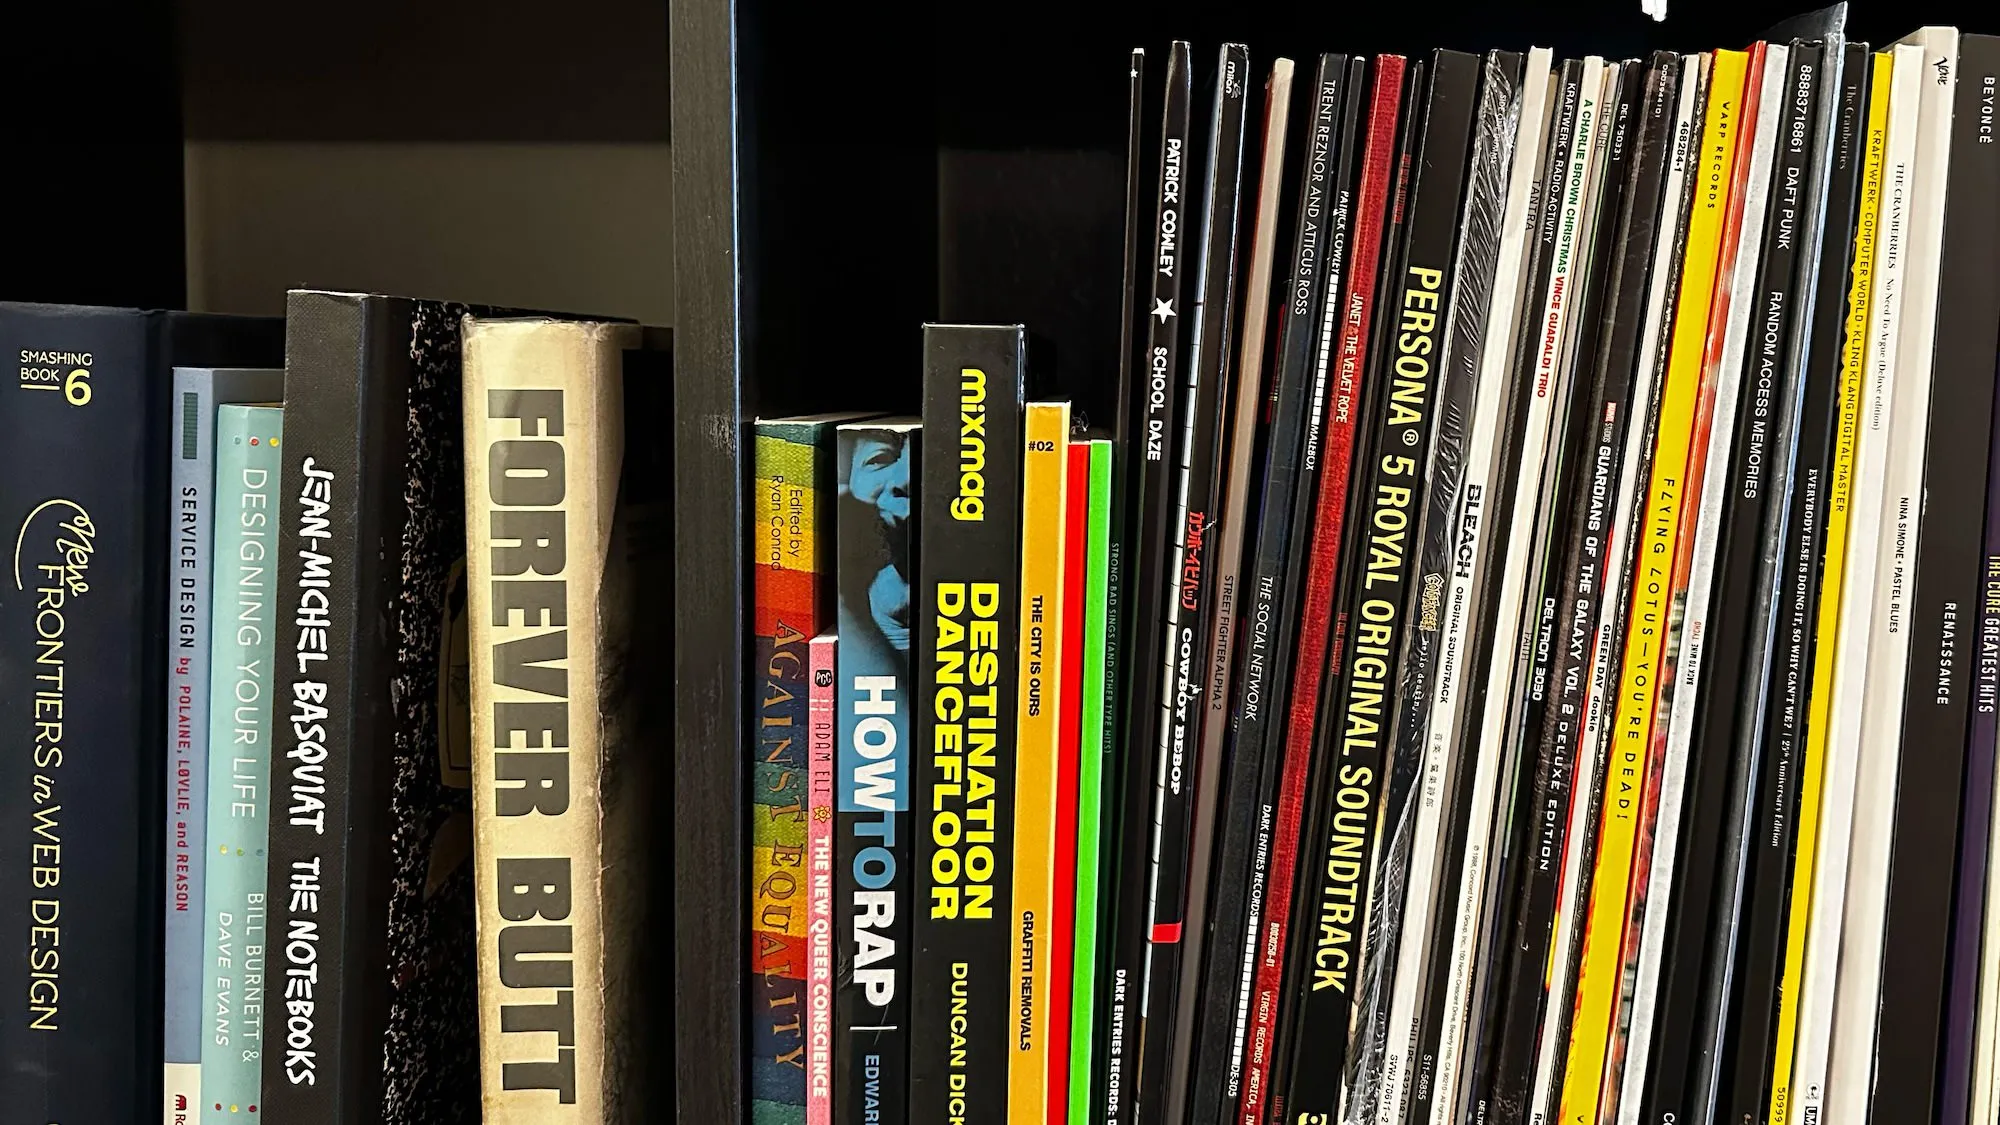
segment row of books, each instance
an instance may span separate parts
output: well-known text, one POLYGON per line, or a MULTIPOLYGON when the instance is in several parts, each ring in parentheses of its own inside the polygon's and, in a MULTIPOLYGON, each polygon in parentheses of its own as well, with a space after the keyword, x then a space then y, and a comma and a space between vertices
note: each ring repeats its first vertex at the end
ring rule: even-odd
POLYGON ((755 1121, 1458 1124, 1993 1122, 2000 1114, 2000 866, 1991 862, 2000 689, 2000 442, 1994 441, 2000 336, 2000 39, 1933 27, 1873 50, 1822 13, 1742 50, 1557 61, 1545 49, 1254 63, 1230 44, 1201 84, 1187 43, 1170 47, 1162 79, 1132 54, 1124 336, 1115 418, 1095 427, 1062 398, 1034 396, 1023 327, 926 325, 922 417, 771 417, 756 425, 748 1017, 755 1121))
POLYGON ((663 340, 635 326, 359 294, 298 291, 281 320, 45 305, 0 305, 0 341, 20 366, 0 395, 0 493, 13 569, 0 588, 0 723, 17 736, 0 785, 21 837, 0 868, 0 915, 8 935, 0 1045, 8 1120, 51 1122, 487 1123, 640 1120, 667 1101, 653 1032, 663 979, 649 969, 644 932, 667 921, 649 879, 668 844, 642 827, 666 790, 665 633, 671 594, 640 581, 665 569, 670 472, 656 427, 670 385, 663 340))

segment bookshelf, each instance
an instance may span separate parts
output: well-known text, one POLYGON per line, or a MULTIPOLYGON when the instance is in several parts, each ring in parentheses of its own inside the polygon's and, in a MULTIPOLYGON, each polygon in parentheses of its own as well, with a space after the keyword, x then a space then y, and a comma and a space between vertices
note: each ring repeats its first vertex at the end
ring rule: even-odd
MULTIPOLYGON (((536 58, 516 50, 469 49, 429 81, 432 109, 466 101, 477 111, 443 125, 406 116, 404 139, 441 130, 482 142, 653 140, 672 144, 671 255, 649 267, 670 275, 676 347, 675 788, 672 813, 675 1082, 681 1121, 741 1121, 744 1086, 745 795, 748 424, 753 416, 863 405, 910 411, 917 405, 917 325, 925 319, 1022 320, 1036 332, 1037 392, 1064 391, 1103 418, 1115 363, 1125 51, 1135 43, 1246 41, 1260 62, 1280 53, 1549 45, 1562 55, 1739 44, 1812 0, 1674 0, 1665 24, 1644 17, 1636 0, 1527 0, 1357 6, 1026 0, 1003 8, 792 5, 716 0, 632 0, 615 6, 404 0, 441 44, 478 19, 550 20, 537 48, 565 63, 524 77, 536 58), (612 10, 650 13, 611 35, 579 32, 612 10), (672 63, 665 100, 643 77, 662 52, 672 63)), ((356 139, 337 87, 320 89, 319 118, 298 116, 245 75, 319 75, 345 52, 369 52, 399 24, 380 19, 364 34, 349 7, 341 34, 316 41, 317 21, 244 0, 110 0, 88 5, 43 5, 13 29, 23 49, 0 79, 17 222, 0 273, 0 297, 168 307, 189 299, 184 143, 205 122, 232 116, 253 139, 356 139)), ((1880 44, 1925 21, 2000 31, 1987 2, 1853 0, 1849 34, 1880 44)), ((431 62, 410 50, 346 66, 348 84, 385 89, 431 62)), ((398 12, 404 5, 368 0, 358 10, 398 12)), ((407 104, 379 92, 367 105, 407 104)))
MULTIPOLYGON (((949 5, 923 12, 739 4, 731 0, 672 0, 672 89, 675 195, 677 521, 676 1062, 681 1120, 732 1121, 743 1118, 745 902, 746 573, 749 423, 757 415, 865 407, 916 410, 920 321, 1024 321, 1033 333, 1030 392, 1071 395, 1088 415, 1108 420, 1116 361, 1127 49, 1186 37, 1204 53, 1226 39, 1247 42, 1258 65, 1283 52, 1303 60, 1324 49, 1363 52, 1549 45, 1559 57, 1738 45, 1812 5, 1806 0, 1673 0, 1664 24, 1643 15, 1637 0, 1387 5, 1345 18, 1339 9, 1126 0, 1089 6, 1033 0, 996 10, 949 5)), ((1849 3, 1849 37, 1881 45, 1926 22, 1994 31, 1990 7, 1966 0, 1849 3)))

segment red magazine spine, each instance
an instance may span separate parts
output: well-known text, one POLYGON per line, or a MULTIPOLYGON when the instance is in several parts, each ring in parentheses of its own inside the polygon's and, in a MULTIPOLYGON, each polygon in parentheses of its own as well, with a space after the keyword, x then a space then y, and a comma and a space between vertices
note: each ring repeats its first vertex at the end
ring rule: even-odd
POLYGON ((1091 444, 1080 439, 1069 446, 1065 548, 1062 693, 1069 711, 1062 716, 1057 771, 1054 853, 1054 902, 1049 995, 1056 999, 1050 1006, 1046 1036, 1050 1080, 1045 1125, 1065 1125, 1068 1114, 1071 1042, 1071 997, 1075 959, 1075 930, 1078 794, 1081 747, 1085 609, 1091 444))
POLYGON ((1246 1077, 1240 1115, 1242 1125, 1256 1125, 1265 1119, 1279 995, 1289 933, 1289 919, 1317 707, 1331 630, 1337 561, 1340 556, 1358 404, 1368 348, 1368 337, 1402 93, 1405 59, 1386 54, 1376 59, 1361 186, 1354 216, 1353 267, 1346 282, 1338 352, 1339 370, 1323 450, 1323 465, 1286 733, 1284 774, 1268 886, 1265 924, 1259 947, 1250 1047, 1246 1052, 1246 1077))

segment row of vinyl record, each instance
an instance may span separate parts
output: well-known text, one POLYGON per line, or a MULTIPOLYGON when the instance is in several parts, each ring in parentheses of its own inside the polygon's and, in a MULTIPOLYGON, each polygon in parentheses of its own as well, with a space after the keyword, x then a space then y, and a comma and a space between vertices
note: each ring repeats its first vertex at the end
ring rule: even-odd
POLYGON ((1094 429, 1064 400, 1031 401, 1024 328, 927 325, 921 419, 829 414, 756 426, 749 969, 750 1089, 755 1121, 1684 1125, 2000 1120, 2000 864, 1991 863, 2000 693, 2000 147, 1993 143, 2000 39, 1932 27, 1873 51, 1818 16, 1795 21, 1745 50, 1555 61, 1546 49, 1253 63, 1233 44, 1199 84, 1188 44, 1172 45, 1161 76, 1132 54, 1125 314, 1116 418, 1094 429))
POLYGON ((384 296, 298 291, 282 320, 46 305, 0 305, 0 344, 20 365, 0 393, 0 493, 13 569, 0 588, 0 724, 15 735, 0 799, 21 836, 0 865, 5 1007, 0 1013, 0 1096, 10 1121, 421 1125, 646 1120, 659 980, 639 955, 657 903, 648 886, 651 852, 671 846, 641 826, 665 794, 667 716, 652 709, 670 675, 661 651, 670 597, 635 580, 667 568, 663 518, 671 475, 654 428, 670 382, 662 341, 629 324, 534 317, 384 296))

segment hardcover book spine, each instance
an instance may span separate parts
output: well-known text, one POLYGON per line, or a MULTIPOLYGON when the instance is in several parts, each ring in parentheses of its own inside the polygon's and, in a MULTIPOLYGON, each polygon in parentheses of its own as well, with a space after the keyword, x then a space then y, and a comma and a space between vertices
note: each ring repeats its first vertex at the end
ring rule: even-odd
POLYGON ((1263 651, 1252 647, 1268 635, 1268 621, 1257 618, 1264 591, 1243 581, 1263 582, 1256 554, 1244 568, 1245 529, 1266 532, 1265 521, 1253 521, 1252 478, 1262 480, 1266 494, 1274 482, 1255 468, 1261 417, 1267 422, 1284 373, 1274 361, 1266 378, 1267 343, 1274 294, 1285 287, 1289 273, 1275 277, 1279 222, 1293 90, 1293 62, 1277 58, 1267 81, 1261 160, 1240 340, 1236 357, 1219 532, 1214 547, 1216 604, 1203 726, 1202 776, 1214 774, 1215 803, 1195 823, 1195 862, 1190 865, 1191 907, 1210 899, 1205 913, 1190 909, 1189 928, 1206 931, 1205 942, 1188 942, 1182 972, 1189 985, 1182 993, 1189 1034, 1184 1044, 1192 1071, 1188 1113, 1209 1122, 1234 1109, 1235 1098, 1223 1099, 1225 1077, 1236 1069, 1237 1056, 1231 1033, 1243 961, 1247 882, 1257 794, 1265 756, 1262 727, 1246 733, 1238 698, 1247 687, 1262 695, 1263 651), (1241 678, 1234 676, 1240 650, 1245 654, 1241 678))
POLYGON ((831 1125, 833 1118, 833 991, 835 978, 833 949, 834 905, 834 827, 835 749, 838 730, 837 635, 828 633, 815 637, 810 645, 809 750, 810 759, 808 833, 811 874, 809 941, 807 1065, 807 1125, 831 1125))
POLYGON ((1050 947, 1058 940, 1054 926, 1059 759, 1066 702, 1063 693, 1063 643, 1070 405, 1066 402, 1036 402, 1026 406, 1021 484, 1018 683, 1010 966, 1008 1081, 1009 1120, 1017 1125, 1037 1125, 1047 1115, 1050 1058, 1046 1039, 1053 998, 1049 978, 1050 947))
POLYGON ((1182 285, 1193 257, 1184 251, 1196 202, 1188 171, 1192 130, 1190 47, 1175 41, 1168 54, 1157 176, 1153 183, 1154 219, 1142 399, 1130 405, 1137 419, 1125 450, 1131 491, 1132 552, 1123 597, 1130 641, 1122 665, 1124 707, 1118 735, 1123 747, 1117 778, 1116 844, 1110 867, 1116 894, 1109 911, 1110 942, 1101 988, 1104 1013, 1099 1071, 1093 1075, 1106 1125, 1132 1125, 1137 1107, 1141 989, 1149 947, 1149 862, 1154 794, 1155 746, 1161 687, 1154 655, 1159 649, 1158 607, 1167 580, 1166 557, 1170 548, 1172 430, 1180 384, 1182 285))
MULTIPOLYGON (((599 1123, 619 1115, 605 1027, 618 1001, 605 959, 611 913, 601 872, 608 866, 604 822, 611 803, 605 688, 613 623, 603 615, 611 524, 623 451, 621 372, 622 352, 638 340, 629 325, 468 319, 464 338, 467 556, 468 589, 486 603, 470 615, 474 803, 475 885, 479 910, 480 1071, 484 1122, 599 1123)), ((759 460, 762 480, 796 480, 826 459, 820 443, 787 446, 776 458, 799 452, 778 478, 770 460, 759 460)), ((774 865, 770 877, 818 885, 820 857, 801 839, 798 863, 774 865)), ((762 667, 781 667, 807 643, 779 637, 762 667)), ((800 526, 807 537, 825 538, 809 505, 800 526)), ((802 940, 809 929, 806 902, 797 901, 795 926, 802 940)), ((801 715, 790 733, 810 739, 818 729, 801 715)), ((804 1004, 794 1015, 810 1019, 814 1005, 804 1004)), ((801 754, 801 773, 814 768, 801 754)))
POLYGON ((1395 303, 1395 347, 1375 424, 1377 458, 1364 469, 1360 511, 1368 512, 1366 570, 1351 592, 1348 613, 1352 642, 1344 655, 1336 735, 1328 732, 1329 768, 1321 783, 1331 796, 1323 832, 1310 840, 1317 929, 1312 970, 1302 989, 1300 1035, 1295 1047, 1326 1060, 1324 1065, 1294 1067, 1286 1111, 1293 1116, 1341 1112, 1345 1070, 1331 1064, 1354 1035, 1349 1028, 1353 999, 1367 984, 1369 947, 1383 941, 1374 898, 1386 849, 1379 830, 1390 737, 1392 663, 1417 602, 1411 589, 1415 568, 1408 532, 1424 489, 1437 385, 1436 367, 1452 297, 1451 273, 1480 74, 1478 57, 1441 50, 1432 57, 1422 128, 1408 200, 1407 236, 1384 291, 1395 303))
MULTIPOLYGON (((1046 981, 1048 1091, 1045 1120, 1051 1125, 1067 1125, 1074 986, 1077 961, 1077 908, 1080 766, 1083 745, 1097 748, 1098 742, 1085 742, 1086 717, 1094 737, 1102 720, 1101 682, 1089 698, 1085 693, 1086 666, 1091 658, 1085 642, 1091 526, 1093 442, 1074 439, 1067 446, 1060 678, 1061 682, 1060 736, 1056 786, 1052 902, 1046 981)), ((1100 678, 1103 665, 1101 627, 1096 655, 1100 678)))
POLYGON ((1384 917, 1383 928, 1401 931, 1392 962, 1386 943, 1377 962, 1395 967, 1376 994, 1388 1014, 1378 1083, 1363 1077, 1361 1086, 1379 1088, 1374 1119, 1381 1125, 1428 1117, 1436 1050, 1425 1053, 1428 984, 1448 963, 1433 954, 1440 890, 1454 882, 1455 866, 1444 854, 1447 821, 1453 817, 1463 773, 1452 757, 1464 644, 1479 609, 1468 605, 1474 569, 1485 556, 1482 491, 1486 473, 1473 459, 1490 456, 1502 400, 1481 380, 1480 349, 1493 290, 1518 105, 1519 55, 1503 62, 1495 52, 1481 63, 1481 82, 1453 271, 1453 297, 1445 318, 1426 495, 1420 508, 1417 608, 1405 637, 1393 736, 1396 755, 1417 764, 1419 776, 1399 807, 1390 807, 1391 865, 1401 848, 1408 889, 1400 918, 1384 917))
MULTIPOLYGON (((1843 135, 1826 212, 1827 253, 1848 259, 1839 308, 1820 310, 1816 329, 1826 338, 1815 344, 1815 361, 1835 367, 1823 442, 1825 497, 1813 618, 1797 826, 1789 889, 1783 966, 1769 1079, 1768 1117, 1771 1125, 1788 1125, 1795 1101, 1792 1085, 1821 827, 1845 816, 1851 803, 1852 763, 1829 760, 1828 748, 1843 606, 1861 408, 1888 107, 1889 67, 1886 57, 1873 62, 1865 44, 1846 45, 1843 86, 1855 90, 1861 108, 1842 121, 1843 135)), ((1822 301, 1835 282, 1822 276, 1822 301)))
POLYGON ((1115 464, 1120 454, 1114 441, 1091 440, 1089 447, 1089 507, 1085 546, 1085 572, 1080 643, 1080 729, 1077 768, 1075 893, 1069 1057, 1051 1059, 1052 1067, 1068 1066, 1066 1112, 1073 1125, 1087 1125, 1093 1098, 1093 1058, 1101 980, 1097 972, 1104 950, 1105 891, 1112 884, 1103 811, 1107 810, 1106 777, 1115 779, 1115 754, 1104 751, 1112 744, 1113 708, 1117 679, 1111 635, 1114 612, 1111 603, 1113 545, 1118 535, 1115 464))
POLYGON ((807 748, 810 641, 830 624, 827 609, 832 560, 834 423, 822 420, 758 420, 756 438, 756 506, 751 530, 756 545, 754 578, 757 739, 752 754, 751 879, 753 931, 750 960, 752 1029, 751 1090, 753 1122, 775 1124, 797 1116, 806 1104, 806 1041, 809 897, 807 818, 809 767, 807 748))
POLYGON ((1294 519, 1310 516, 1312 531, 1307 543, 1287 711, 1281 720, 1284 750, 1262 928, 1259 938, 1240 1118, 1243 1125, 1283 1119, 1281 1101, 1289 1080, 1297 954, 1290 939, 1304 816, 1315 753, 1315 727, 1331 632, 1356 434, 1362 408, 1374 298, 1401 106, 1405 59, 1387 54, 1376 59, 1371 90, 1363 95, 1363 60, 1349 61, 1349 99, 1343 110, 1343 134, 1351 139, 1337 162, 1331 197, 1338 255, 1329 257, 1314 372, 1315 417, 1324 423, 1308 429, 1302 464, 1318 476, 1316 492, 1302 488, 1294 519))
POLYGON ((201 1118, 204 1123, 241 1122, 259 1111, 269 939, 266 894, 272 704, 271 676, 275 650, 272 544, 284 512, 278 498, 283 411, 279 408, 226 405, 217 410, 214 425, 215 554, 209 635, 215 638, 207 714, 217 717, 208 739, 207 862, 204 895, 206 923, 202 1009, 208 1033, 202 1045, 201 1118))
MULTIPOLYGON (((1257 707, 1267 743, 1246 921, 1244 993, 1239 997, 1231 1052, 1241 1058, 1234 1082, 1225 1084, 1225 1100, 1236 1112, 1217 1120, 1259 1123, 1277 1087, 1279 1010, 1297 845, 1298 817, 1308 762, 1293 763, 1290 718, 1302 675, 1317 680, 1325 633, 1316 652, 1306 648, 1310 626, 1303 616, 1316 579, 1317 507, 1327 479, 1326 465, 1336 429, 1330 390, 1345 311, 1341 285, 1356 259, 1355 200, 1366 139, 1363 112, 1369 101, 1365 60, 1323 55, 1318 97, 1328 97, 1327 80, 1335 82, 1332 133, 1322 136, 1318 110, 1306 158, 1308 176, 1318 163, 1324 185, 1316 194, 1310 181, 1302 190, 1301 226, 1318 222, 1318 265, 1302 310, 1295 286, 1281 335, 1281 392, 1293 361, 1306 368, 1305 402, 1292 410, 1303 421, 1282 571, 1287 577, 1274 619, 1271 662, 1259 689, 1267 694, 1257 707)), ((1275 416, 1271 449, 1281 457, 1282 413, 1275 416)), ((1284 524, 1283 514, 1260 519, 1260 533, 1284 524)), ((1311 707, 1299 751, 1311 753, 1311 707)), ((1351 446, 1352 403, 1341 420, 1351 446)), ((1331 573, 1319 585, 1331 597, 1331 573)), ((1338 524, 1344 511, 1336 508, 1331 522, 1338 524)))
POLYGON ((839 505, 836 517, 840 714, 836 807, 836 862, 834 1116, 839 1125, 861 1125, 877 1113, 883 1121, 903 1121, 907 1114, 912 913, 916 910, 912 801, 914 762, 912 718, 916 697, 910 662, 914 581, 919 565, 919 476, 922 430, 916 422, 849 422, 838 429, 836 457, 839 505))
POLYGON ((1202 855, 1194 832, 1219 783, 1208 757, 1221 751, 1203 746, 1221 521, 1218 509, 1225 379, 1232 327, 1249 68, 1247 49, 1226 43, 1219 50, 1208 142, 1190 357, 1181 389, 1167 571, 1154 669, 1160 683, 1149 900, 1149 943, 1140 1014, 1139 1120, 1162 1114, 1177 1121, 1184 1110, 1193 1010, 1182 1003, 1183 991, 1200 985, 1183 979, 1190 944, 1199 956, 1207 886, 1190 886, 1193 866, 1202 855))
POLYGON ((1008 1061, 1020 1006, 1009 994, 1016 957, 1012 947, 1016 714, 1020 692, 1017 659, 1025 365, 1024 330, 1017 326, 926 325, 924 416, 931 449, 922 470, 920 530, 925 562, 919 594, 917 668, 931 695, 918 712, 916 746, 926 748, 917 800, 927 822, 917 834, 921 900, 915 904, 911 1013, 911 1119, 984 1125, 1008 1120, 1008 1061))
POLYGON ((1127 717, 1126 652, 1131 641, 1140 546, 1134 492, 1142 445, 1150 357, 1139 354, 1143 325, 1153 319, 1146 301, 1149 280, 1156 274, 1147 243, 1152 153, 1147 119, 1148 98, 1145 49, 1133 48, 1129 71, 1124 233, 1124 284, 1122 292, 1115 429, 1110 450, 1104 591, 1105 613, 1101 638, 1094 629, 1088 643, 1102 642, 1102 688, 1096 738, 1085 740, 1093 759, 1081 764, 1080 799, 1091 793, 1080 827, 1093 867, 1078 871, 1080 896, 1087 890, 1095 911, 1090 916, 1078 915, 1079 939, 1072 1036, 1071 1114, 1081 1123, 1093 1105, 1104 1105, 1108 1063, 1103 1006, 1108 1003, 1120 871, 1120 799, 1127 717))
POLYGON ((127 1122, 151 1116, 160 1096, 160 752, 166 729, 165 604, 170 376, 155 361, 156 319, 139 313, 0 305, 0 343, 12 364, 0 393, 0 520, 10 548, 8 577, 0 585, 0 724, 9 744, 0 807, 16 838, 0 875, 0 931, 7 935, 0 1040, 7 1117, 30 1122, 127 1122))
POLYGON ((202 993, 206 919, 204 904, 208 784, 208 705, 211 638, 209 617, 215 475, 214 372, 202 369, 174 370, 170 529, 172 556, 167 629, 167 741, 164 944, 163 1125, 195 1125, 201 1112, 202 993))
POLYGON ((1954 66, 1933 73, 1934 88, 1951 97, 1948 166, 1936 306, 1933 377, 1923 502, 1939 515, 1922 520, 1911 612, 1911 649, 1888 907, 1873 1114, 1880 1120, 1893 1113, 1932 1117, 1940 1059, 1954 871, 1939 858, 1953 854, 1965 766, 1969 633, 1979 589, 1980 526, 1969 514, 1984 508, 1983 482, 1965 467, 1986 462, 1995 385, 1995 349, 2000 331, 2000 208, 2000 149, 1995 146, 1993 113, 2000 80, 2000 39, 1983 35, 1959 35, 1954 66), (1944 86, 1946 75, 1956 82, 1955 92, 1944 86))
MULTIPOLYGON (((1871 122, 1880 120, 1880 184, 1866 325, 1858 346, 1862 368, 1849 513, 1850 525, 1826 756, 1829 767, 1816 860, 1791 1090, 1797 1121, 1825 1120, 1831 1094, 1865 1098, 1865 1091, 1851 1083, 1831 1083, 1833 1052, 1847 1042, 1872 1059, 1872 1027, 1868 1027, 1868 1045, 1839 1037, 1835 1014, 1860 985, 1849 976, 1879 976, 1879 966, 1863 974, 1854 963, 1867 946, 1857 928, 1849 955, 1848 912, 1869 892, 1857 876, 1856 842, 1864 837, 1858 821, 1878 802, 1862 791, 1862 778, 1880 756, 1864 742, 1879 617, 1890 595, 1878 572, 1884 529, 1892 526, 1887 477, 1896 424, 1896 369, 1918 112, 1925 69, 1922 46, 1906 44, 1876 55, 1871 122)), ((1855 1100, 1850 1113, 1864 1112, 1865 1100, 1855 1100)), ((1874 937, 1879 941, 1881 917, 1874 915, 1874 937)))

